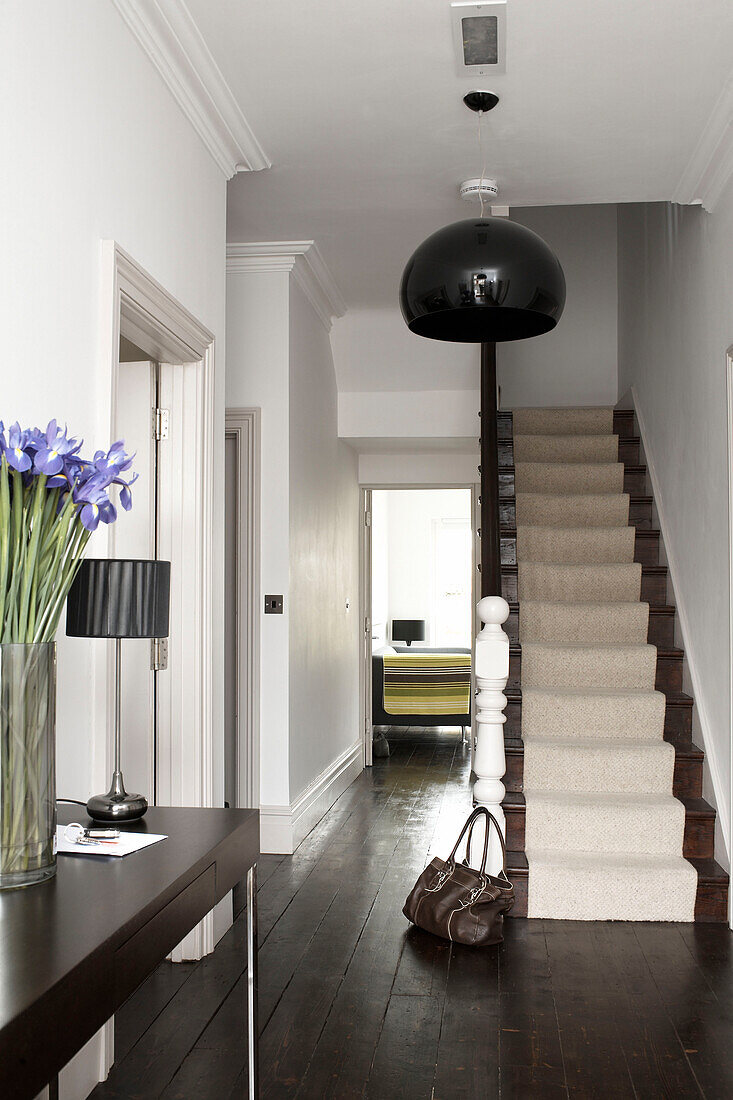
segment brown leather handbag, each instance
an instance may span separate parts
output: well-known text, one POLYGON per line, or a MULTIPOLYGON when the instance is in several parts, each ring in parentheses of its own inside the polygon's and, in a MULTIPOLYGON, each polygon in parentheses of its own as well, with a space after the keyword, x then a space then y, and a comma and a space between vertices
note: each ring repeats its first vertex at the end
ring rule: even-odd
POLYGON ((422 872, 406 901, 403 912, 410 921, 424 930, 448 940, 471 946, 485 946, 503 942, 503 916, 514 905, 514 888, 506 876, 506 851, 501 829, 492 814, 484 806, 478 806, 468 817, 446 863, 436 856, 422 872), (481 869, 477 871, 469 866, 471 836, 475 822, 483 816, 485 820, 485 834, 481 869), (492 823, 499 837, 502 851, 502 869, 498 877, 488 875, 485 871, 492 823), (456 853, 467 830, 466 855, 463 863, 456 863, 456 853))

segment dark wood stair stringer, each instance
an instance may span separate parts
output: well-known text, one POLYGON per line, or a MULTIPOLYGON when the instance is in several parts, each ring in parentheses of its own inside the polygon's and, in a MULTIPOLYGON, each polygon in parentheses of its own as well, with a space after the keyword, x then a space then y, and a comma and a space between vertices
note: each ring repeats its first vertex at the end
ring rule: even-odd
MULTIPOLYGON (((667 603, 667 568, 659 563, 660 532, 652 527, 652 497, 645 492, 646 468, 639 464, 640 437, 634 435, 634 410, 614 411, 614 433, 619 436, 619 460, 625 464, 624 488, 630 495, 629 523, 636 527, 635 560, 642 564, 642 599, 650 603, 648 641, 658 648, 656 687, 667 695, 664 736, 675 748, 673 793, 685 806, 684 856, 694 866, 698 876, 695 921, 727 922, 729 875, 714 859, 715 809, 701 797, 704 752, 691 740, 693 699, 682 691, 683 650, 674 647, 675 608, 667 603)), ((502 592, 510 604, 510 618, 506 628, 510 636, 510 676, 505 693, 508 699, 504 731, 507 770, 504 781, 507 791, 503 804, 507 826, 507 857, 509 878, 515 883, 516 899, 513 916, 527 915, 529 867, 524 848, 525 799, 522 791, 524 747, 521 738, 521 646, 517 643, 519 610, 516 587, 516 517, 513 493, 513 450, 511 413, 498 412, 498 421, 501 502, 502 592)))

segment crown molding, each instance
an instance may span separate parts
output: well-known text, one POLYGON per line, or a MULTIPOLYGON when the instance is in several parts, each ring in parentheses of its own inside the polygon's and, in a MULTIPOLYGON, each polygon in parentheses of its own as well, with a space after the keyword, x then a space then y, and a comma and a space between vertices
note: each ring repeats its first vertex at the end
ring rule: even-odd
POLYGON ((712 212, 726 185, 733 174, 733 73, 731 73, 710 115, 692 155, 673 195, 673 201, 683 204, 700 203, 708 212, 712 212))
POLYGON ((271 167, 271 163, 248 123, 183 0, 113 0, 123 19, 153 63, 177 102, 227 179, 239 171, 255 171, 271 167))
POLYGON ((346 304, 314 241, 280 241, 274 242, 233 243, 227 245, 226 271, 228 275, 258 272, 284 271, 291 272, 326 328, 330 330, 333 318, 343 316, 346 311, 346 304))

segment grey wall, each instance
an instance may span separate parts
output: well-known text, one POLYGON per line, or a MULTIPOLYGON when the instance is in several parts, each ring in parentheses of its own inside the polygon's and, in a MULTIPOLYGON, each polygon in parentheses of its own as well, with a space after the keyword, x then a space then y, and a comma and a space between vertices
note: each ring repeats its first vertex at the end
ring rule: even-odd
POLYGON ((356 453, 337 438, 337 390, 328 334, 294 279, 290 291, 290 488, 289 492, 290 534, 290 639, 289 643, 290 717, 289 777, 291 803, 345 750, 359 738, 359 497, 356 453))
POLYGON ((711 215, 699 207, 682 207, 669 204, 628 205, 618 207, 619 275, 619 394, 633 388, 636 407, 642 423, 647 459, 655 474, 655 490, 683 633, 689 676, 696 698, 696 712, 707 758, 706 797, 713 795, 729 850, 731 751, 730 702, 728 485, 726 352, 733 342, 733 190, 730 186, 711 215))
POLYGON ((498 377, 503 407, 532 406, 612 405, 615 401, 617 381, 617 274, 616 207, 607 205, 520 209, 512 212, 512 219, 528 227, 545 239, 560 259, 567 282, 567 300, 562 319, 553 331, 541 337, 500 345, 497 354, 498 377))

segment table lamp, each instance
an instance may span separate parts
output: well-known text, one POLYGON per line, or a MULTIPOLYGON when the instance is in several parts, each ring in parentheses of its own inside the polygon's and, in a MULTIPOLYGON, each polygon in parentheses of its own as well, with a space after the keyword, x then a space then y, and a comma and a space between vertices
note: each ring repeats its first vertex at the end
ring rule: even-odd
POLYGON ((425 620, 392 620, 392 639, 396 641, 405 641, 406 645, 410 646, 413 641, 425 641, 425 620))
POLYGON ((143 795, 126 793, 120 763, 121 719, 121 638, 165 638, 169 632, 170 561, 115 559, 88 559, 83 561, 69 592, 67 603, 66 634, 72 637, 115 638, 115 745, 114 772, 108 793, 93 796, 87 803, 87 812, 93 820, 123 822, 139 818, 146 812, 148 804, 143 795))

